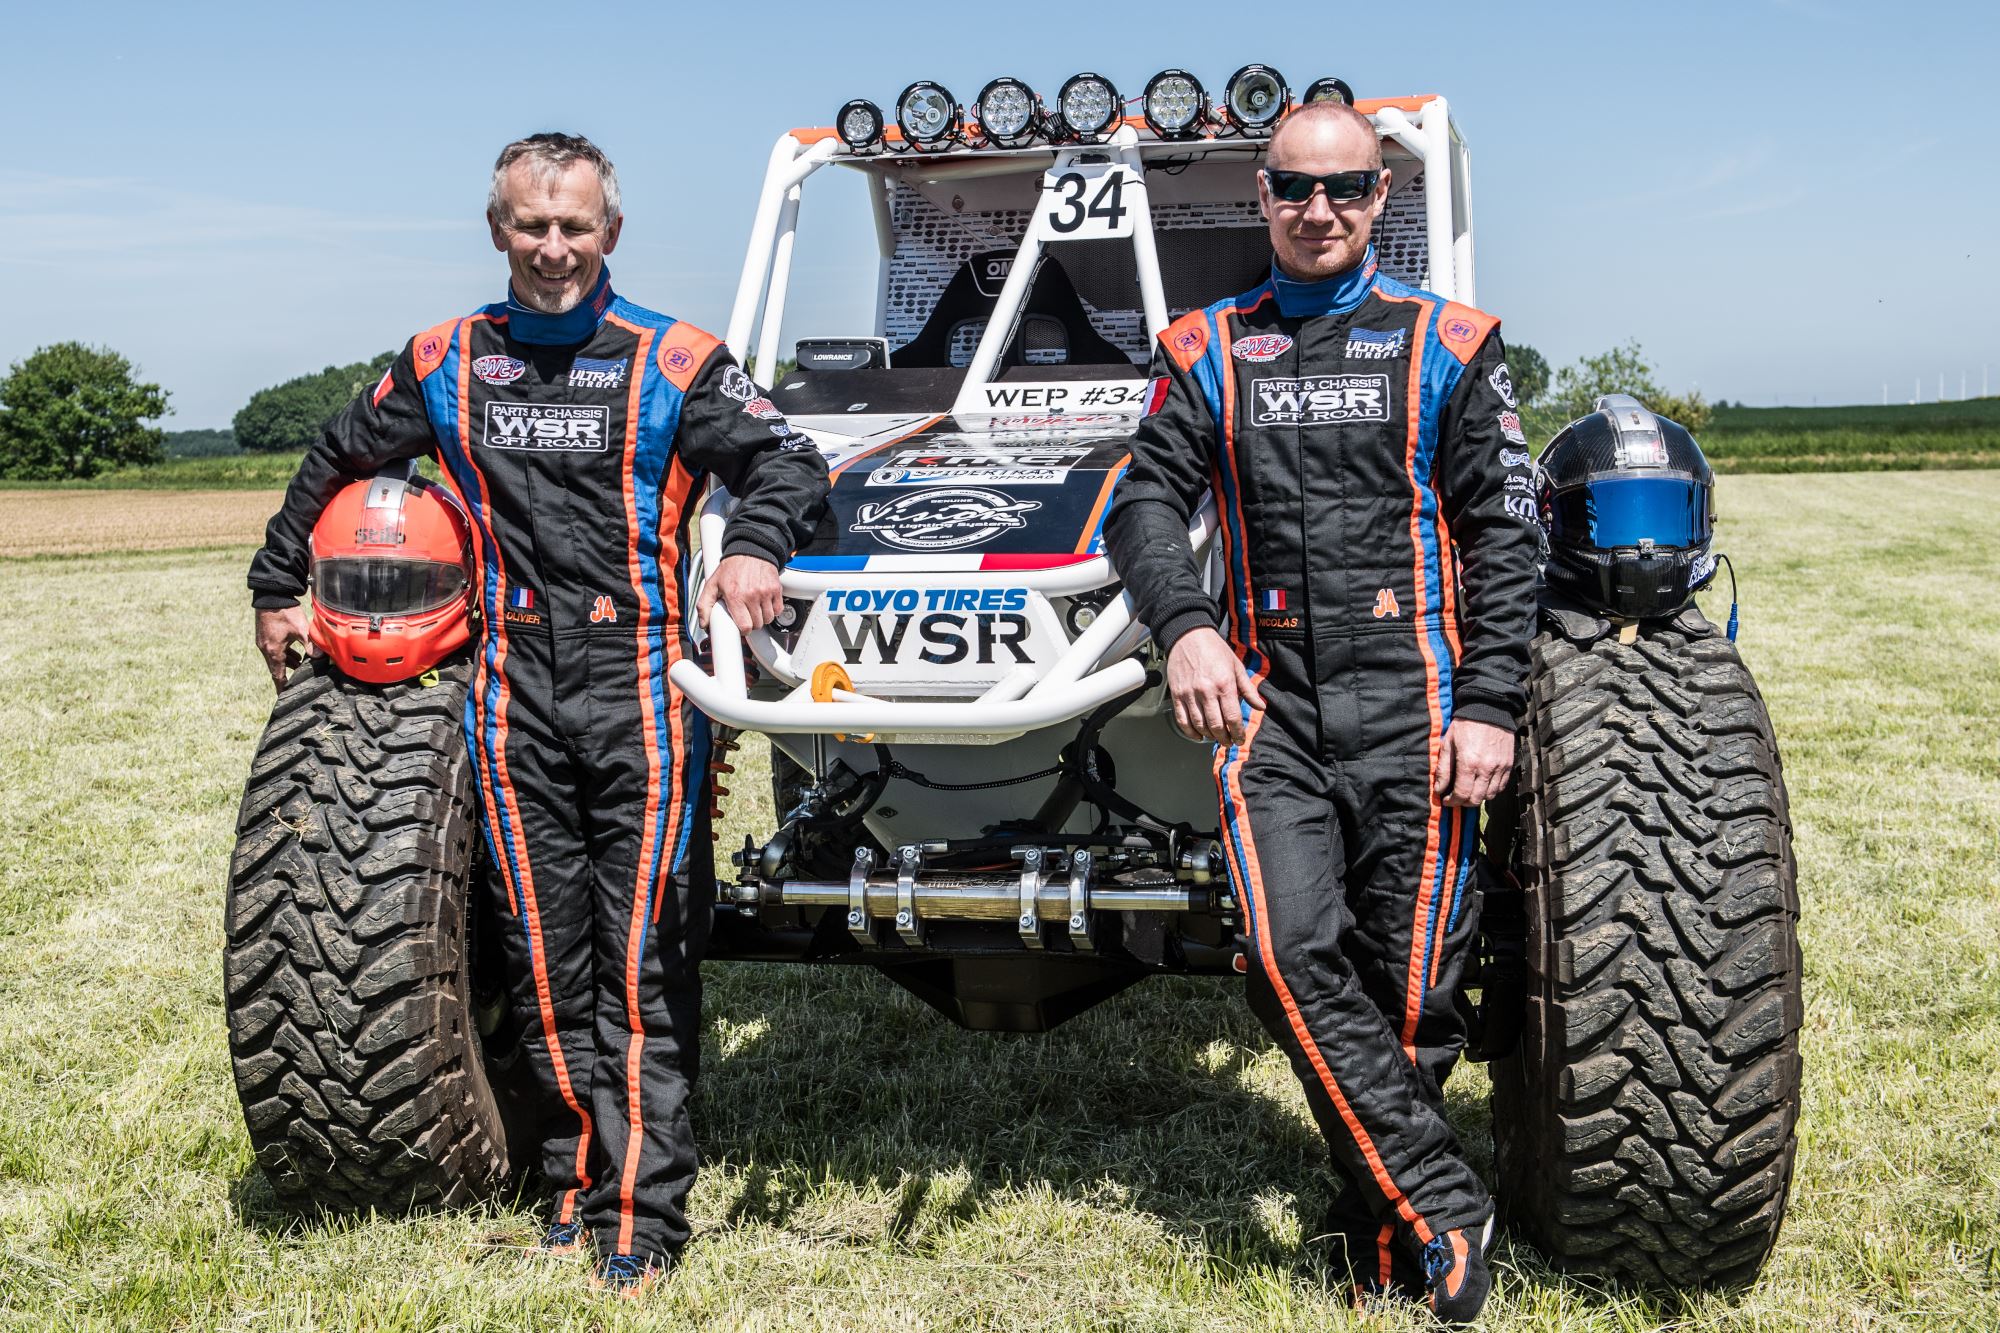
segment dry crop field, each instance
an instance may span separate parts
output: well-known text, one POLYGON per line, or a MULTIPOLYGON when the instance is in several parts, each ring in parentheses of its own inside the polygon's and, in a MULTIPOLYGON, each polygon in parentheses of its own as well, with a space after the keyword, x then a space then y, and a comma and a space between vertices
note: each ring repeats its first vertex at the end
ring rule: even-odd
MULTIPOLYGON (((1228 982, 1149 982, 1044 1038, 963 1033, 869 975, 712 965, 697 1119, 708 1160, 691 1202, 697 1237, 679 1274, 640 1303, 592 1295, 581 1260, 532 1256, 533 1207, 505 1200, 466 1213, 301 1220, 278 1211, 252 1160, 232 1090, 220 998, 223 885, 241 782, 271 696, 250 648, 243 571, 254 529, 211 530, 213 550, 0 560, 0 1327, 30 1329, 1340 1329, 1356 1326, 1300 1238, 1326 1200, 1325 1165, 1296 1084, 1228 982)), ((1743 577, 1743 651, 1767 694, 1785 752, 1797 834, 1806 958, 1805 1101, 1791 1216, 1764 1278, 1746 1293, 1663 1297, 1599 1290, 1553 1275, 1526 1246, 1502 1245, 1488 1329, 1862 1330, 2000 1328, 2000 598, 2000 471, 1725 477, 1722 540, 1743 577)), ((1489 1137, 1482 1071, 1453 1079, 1451 1111, 1483 1164, 1489 1137)), ((739 780, 725 847, 770 816, 739 780)), ((101 531, 129 530, 129 494, 105 492, 101 531)), ((1367 1327, 1423 1328, 1413 1311, 1367 1327)))
POLYGON ((83 555, 117 551, 158 551, 258 544, 278 501, 279 492, 235 490, 178 491, 160 490, 85 491, 81 490, 0 490, 0 558, 42 555, 83 555))

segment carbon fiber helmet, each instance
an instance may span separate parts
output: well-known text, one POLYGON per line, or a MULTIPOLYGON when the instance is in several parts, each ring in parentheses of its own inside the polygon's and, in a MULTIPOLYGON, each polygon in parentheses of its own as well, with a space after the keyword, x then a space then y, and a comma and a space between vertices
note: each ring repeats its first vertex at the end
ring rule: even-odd
POLYGON ((1540 510, 1549 548, 1543 574, 1550 588, 1606 615, 1629 620, 1669 615, 1683 608, 1714 576, 1717 562, 1710 549, 1714 520, 1712 471, 1694 437, 1680 424, 1657 416, 1628 394, 1611 394, 1597 400, 1594 412, 1566 426, 1542 453, 1538 467, 1540 510))

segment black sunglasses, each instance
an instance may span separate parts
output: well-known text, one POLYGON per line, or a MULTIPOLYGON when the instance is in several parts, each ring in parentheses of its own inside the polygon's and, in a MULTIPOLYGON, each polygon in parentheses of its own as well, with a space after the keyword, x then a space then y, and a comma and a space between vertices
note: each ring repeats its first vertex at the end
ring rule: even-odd
POLYGON ((1304 203, 1310 200, 1316 186, 1323 186, 1330 203, 1352 202, 1364 197, 1376 188, 1382 173, 1378 170, 1363 170, 1339 172, 1321 176, 1306 173, 1266 168, 1262 173, 1273 195, 1280 200, 1290 203, 1304 203))

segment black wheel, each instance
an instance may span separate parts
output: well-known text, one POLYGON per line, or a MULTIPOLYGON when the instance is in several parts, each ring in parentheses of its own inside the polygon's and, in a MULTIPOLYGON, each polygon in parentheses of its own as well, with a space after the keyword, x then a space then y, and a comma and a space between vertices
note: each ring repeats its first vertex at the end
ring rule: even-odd
POLYGON ((461 1205, 500 1187, 509 1164, 499 1107, 484 1067, 469 985, 468 898, 478 825, 461 721, 470 663, 464 658, 442 670, 435 684, 366 685, 343 677, 322 661, 308 662, 282 691, 258 748, 242 805, 228 898, 225 985, 233 1069, 256 1157, 281 1202, 298 1207, 397 1211, 421 1205, 461 1205))
POLYGON ((1762 699, 1731 643, 1694 614, 1648 626, 1628 645, 1611 636, 1579 643, 1549 632, 1537 637, 1530 713, 1523 737, 1518 872, 1526 897, 1527 1012, 1518 1050, 1493 1066, 1495 1142, 1501 1204, 1510 1222, 1562 1269, 1654 1287, 1732 1287, 1754 1279, 1779 1233, 1793 1164, 1800 1083, 1801 970, 1795 860, 1778 750, 1762 699))

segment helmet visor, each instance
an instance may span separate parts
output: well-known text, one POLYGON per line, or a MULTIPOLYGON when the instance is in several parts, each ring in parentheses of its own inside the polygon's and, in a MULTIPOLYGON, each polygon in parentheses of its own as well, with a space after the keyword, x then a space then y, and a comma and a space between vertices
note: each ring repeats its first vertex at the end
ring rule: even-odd
POLYGON ((1664 548, 1688 548, 1706 541, 1711 536, 1706 487, 1690 479, 1669 477, 1608 478, 1556 494, 1551 502, 1551 541, 1601 549, 1636 547, 1644 540, 1664 548))
POLYGON ((414 615, 441 607, 462 595, 468 584, 461 565, 419 560, 378 557, 338 557, 313 561, 313 596, 318 603, 336 611, 362 615, 414 615))

